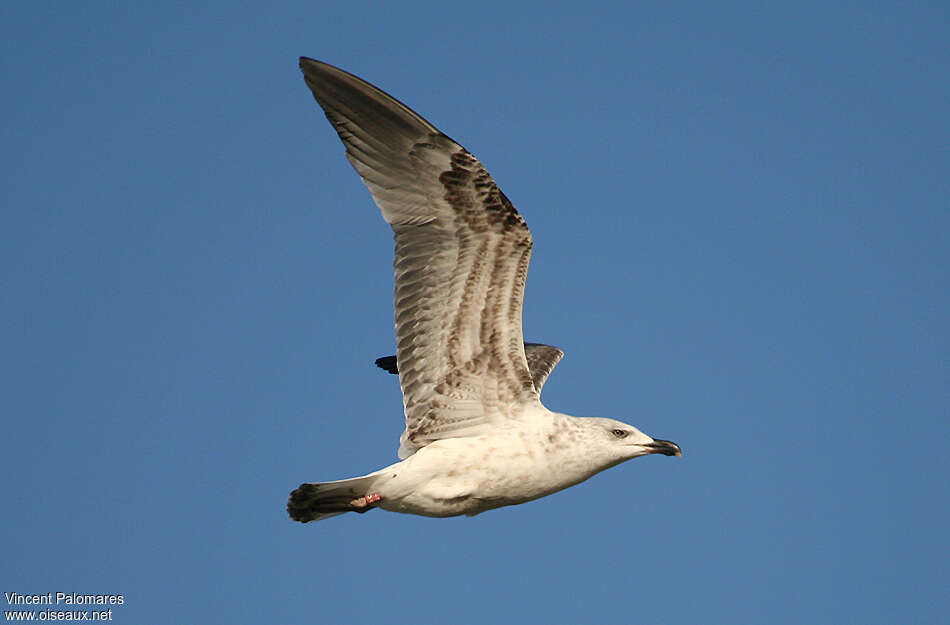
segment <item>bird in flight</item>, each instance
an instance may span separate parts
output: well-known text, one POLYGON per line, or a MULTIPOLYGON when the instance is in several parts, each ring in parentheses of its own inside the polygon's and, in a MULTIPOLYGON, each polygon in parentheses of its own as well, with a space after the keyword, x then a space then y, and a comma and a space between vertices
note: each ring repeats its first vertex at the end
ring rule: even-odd
POLYGON ((380 358, 376 364, 400 377, 406 426, 400 438, 399 462, 363 476, 330 482, 303 483, 291 493, 286 509, 293 520, 307 523, 351 511, 364 512, 374 508, 433 517, 473 515, 495 508, 527 502, 567 488, 621 462, 647 454, 682 455, 676 443, 651 437, 632 426, 613 419, 571 416, 548 410, 539 400, 543 384, 564 353, 554 346, 523 342, 522 304, 533 240, 525 221, 476 157, 405 105, 364 80, 328 64, 304 57, 299 60, 305 81, 346 148, 346 154, 395 234, 395 311, 396 355, 380 358))

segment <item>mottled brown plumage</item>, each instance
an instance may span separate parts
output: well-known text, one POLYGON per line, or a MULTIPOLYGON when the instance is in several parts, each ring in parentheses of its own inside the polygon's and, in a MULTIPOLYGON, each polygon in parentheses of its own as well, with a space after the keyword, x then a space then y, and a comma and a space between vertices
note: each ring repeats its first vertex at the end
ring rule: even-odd
POLYGON ((346 154, 395 233, 395 318, 397 356, 383 359, 381 366, 398 373, 403 396, 406 429, 400 439, 399 463, 362 477, 335 482, 303 484, 292 493, 287 510, 293 519, 306 522, 351 510, 361 512, 373 507, 431 516, 474 514, 496 507, 524 502, 563 489, 623 460, 650 453, 680 454, 675 444, 652 439, 635 428, 609 419, 577 418, 551 412, 540 403, 541 386, 564 353, 551 346, 524 344, 522 328, 522 303, 533 243, 527 224, 479 161, 470 153, 403 104, 363 80, 324 63, 304 58, 299 61, 307 84, 346 147, 346 154))

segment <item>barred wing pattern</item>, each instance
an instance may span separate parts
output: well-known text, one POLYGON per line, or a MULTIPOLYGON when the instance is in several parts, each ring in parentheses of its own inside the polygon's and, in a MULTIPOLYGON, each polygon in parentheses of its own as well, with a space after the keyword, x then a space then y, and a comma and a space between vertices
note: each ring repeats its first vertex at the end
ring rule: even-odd
POLYGON ((398 455, 403 459, 429 443, 442 438, 479 434, 500 420, 519 418, 523 404, 540 401, 526 358, 522 330, 522 304, 533 239, 523 219, 474 156, 406 106, 356 76, 312 59, 301 58, 300 65, 307 83, 346 147, 346 154, 395 233, 395 317, 397 354, 406 421, 398 455))
POLYGON ((544 384, 552 371, 564 356, 564 352, 559 348, 549 345, 533 343, 525 343, 525 349, 527 361, 537 393, 540 395, 544 384))
MULTIPOLYGON (((547 378, 564 355, 563 351, 556 347, 544 344, 524 342, 524 348, 529 369, 535 388, 539 395, 547 378)), ((374 362, 378 367, 391 374, 398 374, 398 365, 396 355, 377 358, 374 362)))

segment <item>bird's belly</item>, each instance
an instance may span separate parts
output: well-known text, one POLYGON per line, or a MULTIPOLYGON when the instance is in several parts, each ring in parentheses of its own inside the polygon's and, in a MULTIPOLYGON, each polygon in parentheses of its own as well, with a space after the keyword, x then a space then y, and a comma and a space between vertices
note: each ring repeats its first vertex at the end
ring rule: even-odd
POLYGON ((472 439, 448 439, 434 443, 420 450, 408 459, 393 466, 381 488, 380 507, 391 511, 437 517, 477 514, 494 508, 526 502, 554 492, 570 485, 550 467, 546 456, 518 440, 503 439, 495 441, 476 438, 472 439))

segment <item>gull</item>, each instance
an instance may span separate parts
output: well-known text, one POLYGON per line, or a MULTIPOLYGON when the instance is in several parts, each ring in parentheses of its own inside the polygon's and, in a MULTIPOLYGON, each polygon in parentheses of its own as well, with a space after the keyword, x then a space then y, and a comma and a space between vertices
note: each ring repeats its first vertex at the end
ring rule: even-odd
POLYGON ((395 234, 395 313, 396 355, 380 358, 377 365, 399 376, 406 424, 397 453, 401 461, 364 476, 329 482, 303 483, 291 493, 286 509, 293 520, 306 523, 353 511, 362 513, 374 508, 432 517, 471 516, 495 508, 527 502, 570 487, 624 461, 649 454, 683 455, 674 442, 650 437, 631 425, 609 418, 571 416, 548 410, 540 401, 541 387, 564 354, 558 347, 523 342, 522 304, 533 240, 527 224, 479 161, 468 151, 402 103, 362 79, 330 65, 302 56, 299 63, 307 85, 345 146, 345 153, 395 234))

